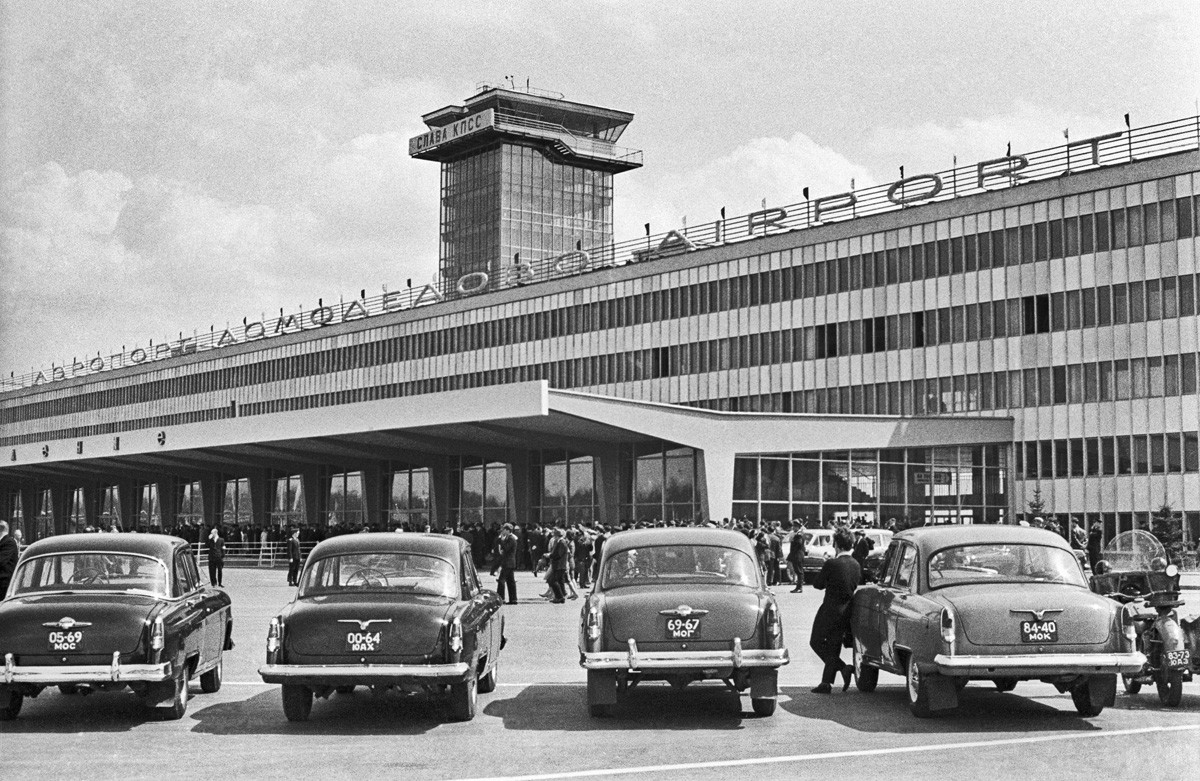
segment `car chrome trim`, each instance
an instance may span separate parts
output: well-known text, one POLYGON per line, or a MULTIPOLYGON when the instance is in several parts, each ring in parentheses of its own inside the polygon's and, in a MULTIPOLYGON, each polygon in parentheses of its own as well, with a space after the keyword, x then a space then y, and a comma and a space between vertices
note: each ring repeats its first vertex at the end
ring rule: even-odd
POLYGON ((269 664, 261 666, 258 671, 266 683, 280 683, 286 680, 301 678, 314 678, 326 681, 403 678, 446 678, 463 676, 471 669, 467 662, 444 664, 366 664, 269 664))
POLYGON ((69 630, 75 627, 88 627, 94 625, 90 622, 76 621, 72 618, 68 616, 63 618, 58 621, 48 622, 44 622, 41 626, 48 627, 57 627, 64 630, 69 630))
POLYGON ((1011 613, 1030 613, 1034 615, 1036 621, 1043 621, 1046 613, 1059 613, 1064 612, 1064 608, 1049 608, 1040 610, 1029 608, 1012 608, 1008 611, 1011 613))
POLYGON ((366 631, 369 626, 374 623, 393 623, 391 618, 386 619, 370 619, 366 620, 350 619, 338 619, 337 623, 348 623, 357 624, 361 631, 366 631))
POLYGON ((53 685, 61 683, 81 683, 107 681, 120 682, 161 682, 171 679, 171 664, 121 664, 119 652, 114 652, 111 663, 104 665, 39 666, 17 666, 12 653, 5 655, 4 672, 3 676, 5 684, 26 683, 41 685, 53 685))
POLYGON ((735 653, 735 648, 728 650, 706 651, 692 651, 638 652, 632 660, 628 652, 584 652, 579 663, 586 669, 646 670, 651 669, 697 669, 726 667, 733 668, 778 667, 788 664, 789 660, 787 649, 740 650, 740 658, 735 653))
POLYGON ((694 609, 687 605, 683 604, 673 609, 668 609, 659 611, 659 615, 670 616, 674 616, 682 618, 686 618, 693 616, 701 617, 708 614, 709 611, 704 609, 694 609))
POLYGON ((1124 653, 1061 653, 994 655, 955 655, 937 654, 933 661, 939 672, 949 675, 975 675, 988 676, 993 674, 1026 675, 1034 676, 1064 674, 1129 673, 1141 671, 1146 663, 1146 656, 1139 652, 1124 653))

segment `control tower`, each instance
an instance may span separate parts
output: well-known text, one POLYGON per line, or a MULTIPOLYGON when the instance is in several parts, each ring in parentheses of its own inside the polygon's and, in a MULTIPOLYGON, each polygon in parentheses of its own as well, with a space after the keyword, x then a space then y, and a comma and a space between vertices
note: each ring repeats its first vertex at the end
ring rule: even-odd
POLYGON ((442 279, 452 281, 474 272, 485 272, 496 280, 502 267, 518 261, 530 263, 576 250, 608 245, 613 241, 612 174, 641 167, 643 153, 614 145, 634 116, 629 113, 567 101, 558 93, 484 85, 462 105, 450 105, 422 116, 429 132, 409 140, 410 157, 441 162, 441 204, 439 269, 442 279))

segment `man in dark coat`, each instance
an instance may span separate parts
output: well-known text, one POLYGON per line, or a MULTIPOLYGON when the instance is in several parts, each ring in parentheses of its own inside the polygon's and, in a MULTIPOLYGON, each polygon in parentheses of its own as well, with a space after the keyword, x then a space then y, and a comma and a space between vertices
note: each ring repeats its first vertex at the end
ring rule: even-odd
POLYGON ((1094 571, 1097 563, 1101 559, 1103 541, 1101 527, 1099 523, 1093 523, 1088 534, 1086 545, 1087 556, 1090 568, 1094 571))
POLYGON ((494 547, 493 574, 498 574, 497 592, 501 600, 505 600, 506 594, 508 604, 517 604, 517 593, 514 573, 517 566, 517 538, 513 533, 511 525, 506 523, 502 526, 500 535, 497 539, 494 547))
POLYGON ((4 597, 15 570, 19 556, 19 547, 17 541, 9 532, 8 522, 0 521, 0 600, 4 597))
POLYGON ((225 541, 220 533, 219 526, 214 526, 210 532, 207 545, 208 549, 208 561, 211 585, 221 587, 223 578, 223 563, 225 552, 225 541))
POLYGON ((803 592, 804 572, 803 568, 804 558, 807 552, 806 547, 805 528, 796 521, 790 539, 788 558, 795 572, 796 584, 792 592, 803 592))
POLYGON ((849 688, 853 667, 842 662, 840 656, 844 638, 849 628, 851 598, 862 579, 862 568, 852 556, 853 539, 846 529, 838 529, 832 538, 837 555, 825 561, 821 570, 816 576, 813 583, 815 588, 825 590, 824 599, 814 619, 809 645, 824 663, 821 683, 811 692, 821 694, 829 693, 839 672, 843 679, 843 690, 849 688))
POLYGON ((854 533, 854 542, 852 550, 852 556, 859 564, 862 569, 865 570, 868 557, 874 546, 874 541, 866 535, 864 529, 857 529, 854 533))
POLYGON ((553 594, 552 603, 564 603, 566 599, 566 584, 571 557, 569 544, 567 543, 565 529, 559 524, 554 527, 548 545, 548 552, 550 560, 550 575, 548 581, 553 594))
POLYGON ((287 545, 289 569, 288 570, 288 586, 298 586, 299 573, 301 564, 300 533, 299 528, 293 530, 288 540, 287 545))

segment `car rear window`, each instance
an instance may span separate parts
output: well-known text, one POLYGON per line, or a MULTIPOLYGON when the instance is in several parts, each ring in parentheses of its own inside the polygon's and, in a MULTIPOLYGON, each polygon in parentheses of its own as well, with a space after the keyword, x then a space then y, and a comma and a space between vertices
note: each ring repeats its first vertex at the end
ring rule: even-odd
POLYGON ((376 592, 413 593, 456 598, 460 596, 461 586, 453 566, 444 559, 409 552, 372 552, 368 553, 350 553, 323 557, 311 563, 305 572, 300 587, 300 597, 369 591, 376 592))
POLYGON ((931 588, 975 582, 992 583, 1026 583, 1057 582, 1087 588, 1082 571, 1074 555, 1068 550, 1046 545, 1001 543, 956 546, 938 551, 931 556, 928 563, 929 583, 931 588))
POLYGON ((22 561, 13 578, 13 595, 61 591, 115 592, 147 592, 159 596, 167 596, 168 581, 166 565, 154 557, 132 554, 104 552, 73 552, 39 556, 22 561))
POLYGON ((606 560, 601 577, 601 588, 605 590, 635 585, 697 583, 718 585, 755 586, 759 584, 759 570, 753 559, 743 551, 717 546, 676 544, 625 549, 612 555, 606 560))

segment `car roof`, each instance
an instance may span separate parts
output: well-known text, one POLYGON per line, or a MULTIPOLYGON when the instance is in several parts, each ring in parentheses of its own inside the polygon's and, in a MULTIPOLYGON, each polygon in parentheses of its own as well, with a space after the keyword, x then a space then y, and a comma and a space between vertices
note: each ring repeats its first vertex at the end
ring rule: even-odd
POLYGON ((313 555, 318 556, 366 552, 412 552, 444 558, 456 563, 461 551, 469 544, 464 540, 456 536, 437 533, 411 533, 379 532, 377 533, 357 533, 341 535, 324 540, 314 548, 313 555))
POLYGON ((702 526, 700 527, 679 527, 636 529, 618 532, 606 540, 603 549, 604 554, 608 555, 633 548, 678 544, 689 544, 708 545, 732 548, 744 551, 752 555, 754 551, 749 539, 743 534, 736 531, 702 526))
POLYGON ((30 544, 24 551, 24 556, 32 556, 83 551, 92 551, 141 554, 158 558, 170 559, 176 549, 189 546, 186 541, 172 535, 156 533, 97 533, 93 532, 58 535, 41 539, 30 544))
POLYGON ((916 527, 897 533, 893 540, 910 540, 923 552, 931 552, 951 545, 972 544, 1040 544, 1071 550, 1066 541, 1059 535, 1044 529, 1007 524, 946 524, 936 526, 916 527))

